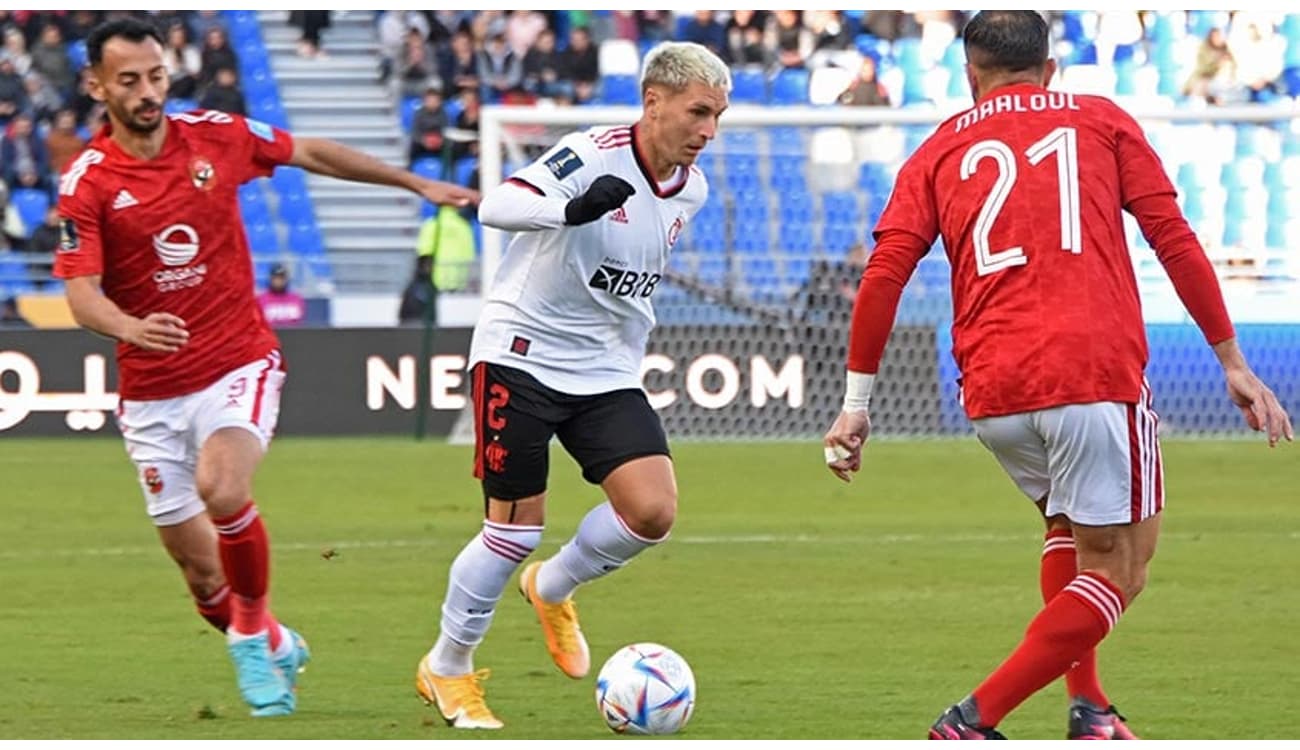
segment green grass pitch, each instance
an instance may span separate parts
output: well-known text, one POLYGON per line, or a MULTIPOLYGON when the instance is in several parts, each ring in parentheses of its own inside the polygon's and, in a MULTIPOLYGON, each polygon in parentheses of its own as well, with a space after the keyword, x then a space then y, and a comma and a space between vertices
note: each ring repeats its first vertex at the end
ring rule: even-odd
MULTIPOLYGON (((258 476, 257 497, 272 534, 274 609, 309 639, 316 659, 300 682, 300 712, 286 719, 251 720, 239 700, 222 642, 194 613, 182 582, 155 539, 121 443, 111 439, 5 440, 0 443, 0 676, 0 738, 469 738, 444 726, 413 694, 414 667, 434 637, 448 563, 479 525, 482 499, 469 473, 470 448, 387 439, 279 439, 258 476)), ((821 467, 821 446, 812 443, 678 444, 681 514, 672 540, 616 574, 580 590, 578 598, 596 669, 619 645, 658 640, 683 653, 697 674, 699 702, 685 738, 919 738, 942 709, 968 692, 1013 647, 1040 604, 1036 587, 1041 524, 988 455, 974 441, 876 442, 854 484, 842 485, 821 467)), ((1295 446, 1271 451, 1260 441, 1166 443, 1169 509, 1149 588, 1101 649, 1103 681, 1137 733, 1150 738, 1281 738, 1293 735, 1297 670, 1295 573, 1300 567, 1300 514, 1295 446)), ((487 697, 508 728, 492 738, 609 738, 594 705, 592 679, 569 681, 550 664, 535 621, 511 584, 477 662, 493 670, 487 697)), ((552 553, 600 495, 582 482, 570 459, 554 454, 548 526, 540 555, 552 553)), ((1066 706, 1059 683, 1029 700, 1000 727, 1012 738, 1063 738, 1066 706)))

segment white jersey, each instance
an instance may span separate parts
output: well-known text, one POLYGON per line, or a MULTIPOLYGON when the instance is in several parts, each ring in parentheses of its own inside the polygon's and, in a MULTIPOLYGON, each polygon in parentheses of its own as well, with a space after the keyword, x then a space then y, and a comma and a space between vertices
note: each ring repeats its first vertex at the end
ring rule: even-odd
POLYGON ((610 174, 627 181, 636 190, 623 206, 588 224, 517 232, 511 239, 474 332, 470 355, 471 364, 484 361, 524 370, 549 388, 577 396, 641 387, 640 369, 649 334, 656 322, 651 300, 685 225, 706 200, 709 186, 697 167, 680 168, 667 183, 659 184, 635 148, 635 127, 598 128, 569 134, 537 161, 512 176, 501 190, 528 190, 553 198, 571 199, 583 194, 599 176, 610 174))

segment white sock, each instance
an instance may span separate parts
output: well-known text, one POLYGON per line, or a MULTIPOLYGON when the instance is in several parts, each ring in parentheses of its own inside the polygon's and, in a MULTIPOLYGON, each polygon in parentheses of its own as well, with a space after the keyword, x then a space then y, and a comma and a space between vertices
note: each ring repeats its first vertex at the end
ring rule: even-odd
POLYGON ((442 608, 441 633, 429 656, 430 667, 436 675, 455 676, 472 671, 472 651, 482 640, 491 623, 497 603, 514 571, 540 542, 543 527, 510 525, 484 521, 483 529, 461 551, 451 566, 447 591, 442 608))
POLYGON ((294 645, 292 636, 288 629, 282 624, 279 624, 279 636, 280 640, 279 647, 272 650, 272 659, 278 659, 287 658, 292 652, 294 645))
POLYGON ((539 596, 545 601, 555 603, 569 598, 578 585, 606 575, 620 568, 642 551, 666 539, 667 535, 659 539, 647 539, 632 533, 608 501, 591 510, 583 519, 574 537, 562 547, 558 553, 544 562, 537 574, 537 588, 539 596))

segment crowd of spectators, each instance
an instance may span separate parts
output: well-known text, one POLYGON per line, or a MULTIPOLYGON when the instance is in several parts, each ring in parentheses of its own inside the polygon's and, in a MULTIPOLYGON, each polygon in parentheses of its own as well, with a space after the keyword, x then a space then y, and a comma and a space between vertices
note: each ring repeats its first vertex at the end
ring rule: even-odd
POLYGON ((4 228, 0 235, 0 248, 47 250, 39 240, 43 227, 21 222, 8 198, 18 191, 42 190, 53 204, 59 173, 71 158, 81 150, 104 120, 103 105, 93 100, 89 92, 84 39, 92 28, 104 20, 129 15, 153 20, 164 41, 164 61, 170 77, 170 97, 202 107, 245 113, 245 104, 239 85, 239 64, 219 11, 0 11, 0 175, 0 203, 4 228))

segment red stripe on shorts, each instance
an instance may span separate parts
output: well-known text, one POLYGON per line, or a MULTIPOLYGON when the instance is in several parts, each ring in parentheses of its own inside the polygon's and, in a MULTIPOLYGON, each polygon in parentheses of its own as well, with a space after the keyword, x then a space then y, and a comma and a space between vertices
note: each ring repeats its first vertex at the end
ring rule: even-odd
POLYGON ((1130 494, 1131 522, 1136 523, 1141 520, 1142 514, 1143 488, 1143 475, 1141 441, 1137 423, 1137 406, 1133 404, 1126 404, 1129 439, 1130 463, 1130 494))
POLYGON ((251 420, 254 425, 260 427, 260 419, 265 386, 268 374, 273 369, 275 361, 273 355, 267 357, 265 366, 259 375, 254 395, 254 400, 251 420))
POLYGON ((474 366, 472 387, 473 393, 475 444, 473 476, 480 480, 484 478, 484 444, 485 394, 486 363, 480 362, 474 366))

